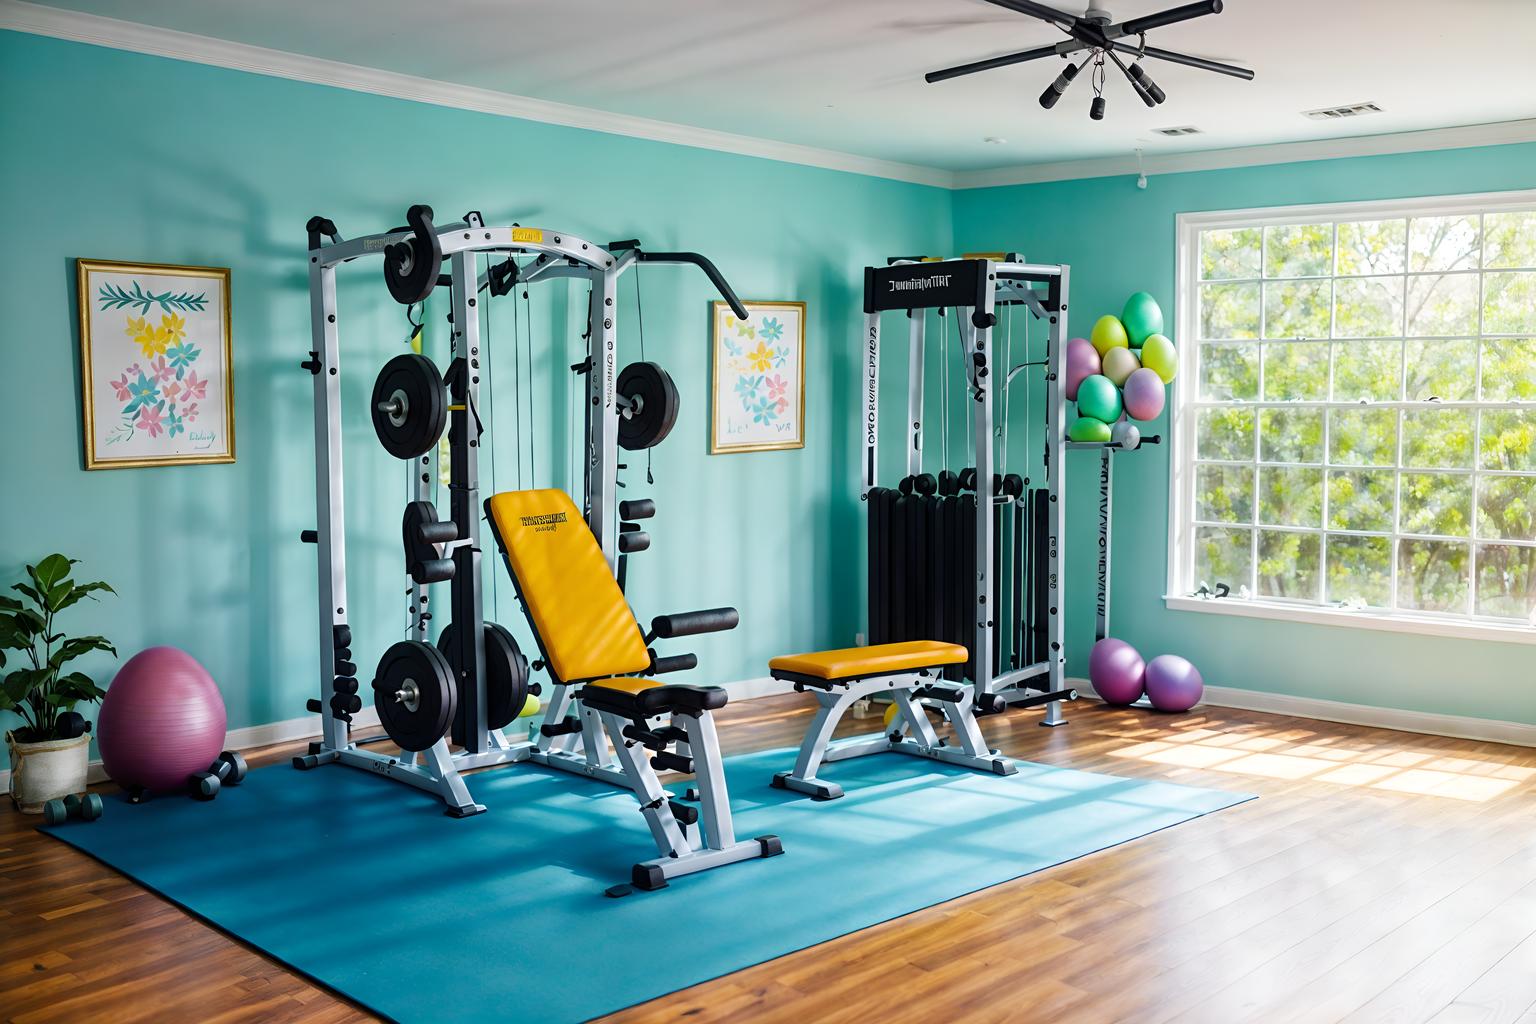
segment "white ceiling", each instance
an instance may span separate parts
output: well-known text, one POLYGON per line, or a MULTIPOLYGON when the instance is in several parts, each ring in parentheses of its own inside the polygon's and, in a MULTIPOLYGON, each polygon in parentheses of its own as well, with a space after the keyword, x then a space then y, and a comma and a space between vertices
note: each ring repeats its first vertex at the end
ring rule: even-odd
MULTIPOLYGON (((1151 60, 1143 64, 1169 95, 1166 104, 1147 110, 1114 68, 1106 88, 1108 117, 1097 124, 1087 117, 1090 85, 1081 77, 1053 111, 1041 110, 1036 97, 1064 63, 1057 57, 929 86, 924 72, 1064 39, 1055 28, 977 0, 381 0, 262 0, 225 4, 198 0, 45 0, 49 6, 489 90, 927 167, 968 170, 1124 155, 1139 147, 1149 155, 1490 123, 1536 117, 1536 0, 1227 0, 1224 13, 1156 30, 1150 44, 1250 66, 1258 75, 1253 83, 1151 60), (1303 109, 1375 101, 1385 112, 1337 122, 1303 119, 1303 109), (1151 129, 1190 123, 1205 133, 1185 139, 1161 139, 1151 129)), ((1107 5, 1117 21, 1177 5, 1181 0, 1121 0, 1107 5)), ((1078 14, 1084 7, 1067 1, 1057 6, 1078 14)))

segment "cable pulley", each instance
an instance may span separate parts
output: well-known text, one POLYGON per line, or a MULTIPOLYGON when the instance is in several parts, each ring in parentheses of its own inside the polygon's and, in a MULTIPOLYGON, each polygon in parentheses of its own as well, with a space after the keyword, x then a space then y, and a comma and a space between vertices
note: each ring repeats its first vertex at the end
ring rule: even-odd
POLYGON ((382 446, 392 455, 401 459, 412 459, 426 454, 437 444, 447 424, 448 407, 443 378, 436 365, 430 358, 414 353, 403 353, 387 362, 376 379, 371 399, 371 418, 377 436, 382 446))
POLYGON ((624 449, 634 451, 650 449, 666 438, 675 424, 680 406, 679 394, 671 377, 659 364, 652 362, 634 362, 623 368, 616 383, 620 414, 618 428, 618 443, 624 449))

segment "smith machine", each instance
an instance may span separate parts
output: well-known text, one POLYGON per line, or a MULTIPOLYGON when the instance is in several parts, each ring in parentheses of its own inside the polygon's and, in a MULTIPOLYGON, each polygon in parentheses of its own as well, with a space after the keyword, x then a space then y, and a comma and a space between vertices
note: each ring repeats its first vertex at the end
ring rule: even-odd
MULTIPOLYGON (((480 299, 558 279, 586 280, 590 285, 587 359, 572 369, 586 376, 583 515, 612 571, 620 574, 625 556, 649 545, 637 521, 655 514, 651 500, 617 501, 618 448, 641 450, 661 442, 676 419, 678 394, 665 370, 651 362, 617 368, 617 289, 622 274, 641 263, 691 264, 701 269, 740 318, 748 314, 714 264, 694 252, 646 252, 636 239, 599 245, 567 233, 517 225, 490 226, 475 211, 449 226, 435 226, 430 207, 411 206, 405 227, 343 241, 332 221, 316 216, 307 225, 314 349, 302 365, 314 376, 317 526, 301 538, 318 546, 320 695, 307 706, 322 717, 322 738, 294 762, 300 769, 333 763, 357 767, 436 794, 456 817, 480 812, 461 775, 466 770, 527 760, 630 786, 598 744, 596 715, 567 716, 576 707, 571 686, 556 686, 537 742, 513 742, 502 731, 518 716, 530 691, 528 663, 507 629, 485 620, 482 594, 480 386, 489 355, 481 336, 480 299), (411 638, 391 645, 380 661, 373 683, 381 724, 401 754, 365 750, 351 735, 350 722, 361 707, 347 596, 342 473, 341 347, 335 281, 336 267, 364 257, 382 257, 389 294, 409 308, 441 285, 450 289, 451 355, 446 374, 424 354, 404 353, 386 362, 373 387, 370 413, 380 444, 409 465, 412 493, 402 523, 406 571, 411 582, 411 638), (450 455, 449 518, 440 522, 432 494, 439 440, 446 428, 450 455), (430 641, 429 584, 450 583, 450 620, 434 646, 430 641)), ((692 668, 693 655, 657 659, 650 672, 692 668)))

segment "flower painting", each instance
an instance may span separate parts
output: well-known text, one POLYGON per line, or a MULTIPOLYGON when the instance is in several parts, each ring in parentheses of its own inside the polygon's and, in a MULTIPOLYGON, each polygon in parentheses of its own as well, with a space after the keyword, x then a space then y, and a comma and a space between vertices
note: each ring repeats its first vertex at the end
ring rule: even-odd
POLYGON ((800 302, 747 302, 748 319, 740 320, 725 302, 713 303, 713 396, 711 452, 715 454, 804 447, 804 352, 805 304, 800 302))
POLYGON ((228 269, 119 263, 81 259, 77 263, 82 361, 85 459, 87 469, 234 461, 229 286, 228 269))

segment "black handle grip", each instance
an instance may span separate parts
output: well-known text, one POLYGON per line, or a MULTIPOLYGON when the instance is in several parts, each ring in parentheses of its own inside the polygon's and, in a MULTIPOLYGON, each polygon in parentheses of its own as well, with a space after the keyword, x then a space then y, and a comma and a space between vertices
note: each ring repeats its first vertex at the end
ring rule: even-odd
POLYGON ((654 500, 650 498, 624 500, 619 503, 619 515, 622 520, 633 521, 651 518, 655 515, 655 507, 654 500))
POLYGON ((640 250, 637 258, 642 261, 655 262, 688 263, 698 266, 708 277, 739 319, 744 320, 749 319, 749 314, 729 284, 710 260, 700 254, 691 252, 667 252, 663 253, 647 252, 640 250))
POLYGON ((546 724, 540 727, 541 735, 552 738, 559 736, 581 732, 582 726, 580 719, 575 717, 567 717, 558 723, 546 724))
POLYGON ((651 666, 648 670, 650 674, 663 674, 678 671, 690 670, 697 667, 698 661, 696 654, 688 653, 685 654, 654 658, 651 666))
POLYGON ((423 543, 432 544, 441 544, 451 542, 459 539, 457 524, 451 520, 421 523, 418 528, 418 535, 423 543))
POLYGON ((621 533, 618 539, 618 551, 623 554, 642 552, 648 549, 650 545, 650 538, 647 532, 636 529, 621 533))
POLYGON ((685 774, 690 774, 695 770, 692 758, 669 751, 662 751, 652 755, 651 762, 655 768, 663 770, 670 770, 685 774))
POLYGON ((409 574, 413 581, 419 584, 446 582, 454 577, 455 567, 453 559, 430 559, 412 564, 409 569, 409 574))
POLYGON ((306 225, 306 229, 308 237, 308 249, 313 250, 320 248, 322 235, 330 238, 333 244, 340 241, 337 226, 329 219, 317 215, 310 218, 306 225))
POLYGON ((734 629, 739 623, 739 613, 735 608, 722 607, 711 609, 657 616, 652 621, 652 632, 655 637, 668 638, 734 629))

